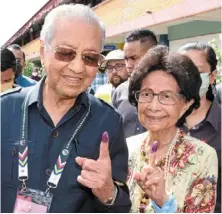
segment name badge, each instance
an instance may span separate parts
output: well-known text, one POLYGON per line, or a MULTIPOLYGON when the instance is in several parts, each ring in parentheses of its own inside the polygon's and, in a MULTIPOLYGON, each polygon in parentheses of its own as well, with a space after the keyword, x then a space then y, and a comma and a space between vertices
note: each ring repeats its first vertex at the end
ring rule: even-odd
POLYGON ((43 192, 43 191, 27 188, 24 190, 18 188, 16 200, 13 213, 45 213, 49 212, 50 207, 52 199, 52 193, 48 192, 48 193, 43 192))

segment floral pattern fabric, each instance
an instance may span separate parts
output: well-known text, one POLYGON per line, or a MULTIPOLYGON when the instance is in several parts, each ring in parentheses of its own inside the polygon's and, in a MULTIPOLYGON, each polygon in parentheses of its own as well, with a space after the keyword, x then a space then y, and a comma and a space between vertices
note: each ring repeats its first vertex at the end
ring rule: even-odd
MULTIPOLYGON (((218 163, 216 151, 212 147, 197 139, 183 133, 178 139, 170 155, 168 173, 166 183, 166 191, 169 192, 175 196, 177 207, 177 212, 193 213, 208 212, 213 212, 216 201, 216 185, 218 173, 218 163)), ((127 181, 128 186, 130 191, 130 195, 132 203, 131 212, 137 213, 142 212, 151 213, 155 212, 150 199, 148 198, 144 198, 144 193, 136 183, 133 178, 135 172, 141 171, 146 163, 145 162, 141 155, 141 147, 145 139, 149 139, 149 132, 148 132, 129 138, 128 137, 127 142, 129 150, 129 167, 127 181)), ((166 168, 162 165, 166 162, 165 158, 156 164, 162 169, 166 168)), ((146 150, 148 157, 150 149, 147 145, 146 150)))

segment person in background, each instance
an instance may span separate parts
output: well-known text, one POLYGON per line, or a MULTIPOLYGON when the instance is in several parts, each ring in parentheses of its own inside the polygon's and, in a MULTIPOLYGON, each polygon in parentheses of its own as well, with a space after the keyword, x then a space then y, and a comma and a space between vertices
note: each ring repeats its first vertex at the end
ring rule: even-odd
POLYGON ((38 68, 33 68, 33 70, 30 78, 38 82, 39 81, 41 80, 41 75, 38 70, 38 68))
POLYGON ((1 90, 0 92, 4 92, 8 90, 16 87, 16 85, 14 83, 15 76, 16 64, 16 60, 14 55, 11 51, 7 49, 3 49, 2 51, 1 49, 1 90))
POLYGON ((128 79, 128 75, 125 64, 124 58, 124 54, 122 50, 118 49, 119 50, 114 50, 108 53, 106 57, 104 62, 101 63, 100 67, 106 69, 106 71, 108 78, 108 83, 97 88, 97 90, 95 94, 95 97, 99 98, 111 104, 111 97, 113 93, 117 86, 124 82, 128 79))
POLYGON ((192 111, 197 109, 200 104, 200 99, 199 92, 201 84, 201 80, 199 72, 197 68, 189 57, 178 53, 169 54, 167 46, 157 46, 152 48, 147 52, 130 78, 129 91, 129 100, 131 104, 137 106, 139 119, 148 132, 133 136, 127 139, 129 151, 129 170, 127 182, 130 191, 130 195, 132 203, 131 212, 135 213, 139 212, 144 213, 192 213, 213 212, 216 204, 216 190, 218 171, 218 161, 215 149, 209 145, 198 139, 184 133, 180 127, 192 111))
POLYGON ((218 156, 219 162, 219 173, 217 189, 217 202, 215 212, 221 212, 221 107, 218 103, 213 93, 213 89, 217 72, 216 73, 217 62, 217 58, 215 53, 212 47, 208 45, 201 42, 189 42, 180 47, 179 52, 187 56, 192 60, 199 70, 202 81, 202 84, 200 90, 200 96, 201 98, 200 103, 200 108, 196 109, 187 117, 185 122, 182 127, 185 132, 191 136, 197 138, 213 147, 216 151, 218 156))
POLYGON ((43 208, 46 212, 57 213, 102 213, 106 212, 113 213, 124 213, 129 212, 131 204, 126 180, 128 165, 128 152, 123 129, 122 117, 110 106, 86 92, 95 77, 102 59, 101 52, 105 39, 105 27, 90 7, 80 4, 64 4, 53 9, 47 15, 40 36, 40 57, 45 70, 45 77, 33 87, 24 88, 8 93, 1 97, 1 119, 2 123, 1 130, 1 196, 1 212, 5 213, 20 212, 29 212, 40 213, 43 208), (40 210, 31 210, 22 199, 29 201, 30 196, 33 204, 40 210), (30 191, 17 192, 18 187, 30 191), (43 200, 33 200, 39 197, 43 200), (28 197, 27 193, 32 192, 28 197), (41 206, 36 206, 42 202, 41 206))
POLYGON ((13 45, 8 46, 8 49, 13 52, 14 56, 15 55, 17 62, 21 65, 16 70, 15 83, 20 86, 23 87, 27 87, 32 86, 36 84, 36 81, 22 74, 23 71, 25 67, 25 54, 21 47, 20 46, 16 44, 11 44, 13 45))
MULTIPOLYGON (((99 67, 98 70, 98 71, 90 87, 91 93, 91 94, 95 94, 96 91, 98 87, 103 85, 107 83, 108 80, 107 73, 106 73, 104 68, 99 67)), ((105 59, 105 57, 103 54, 102 57, 101 61, 102 63, 105 59)))
MULTIPOLYGON (((129 76, 131 75, 136 66, 144 55, 149 49, 157 44, 157 40, 155 35, 152 31, 144 29, 145 30, 137 30, 132 32, 126 37, 124 47, 124 52, 125 58, 126 68, 128 72, 129 76)), ((133 135, 141 133, 145 131, 144 127, 140 124, 138 120, 137 109, 129 103, 128 98, 128 93, 129 81, 126 81, 117 87, 113 94, 112 99, 112 104, 118 111, 123 117, 124 129, 126 137, 129 137, 133 135)))
POLYGON ((222 82, 221 82, 215 85, 215 96, 219 104, 221 104, 222 96, 222 82))

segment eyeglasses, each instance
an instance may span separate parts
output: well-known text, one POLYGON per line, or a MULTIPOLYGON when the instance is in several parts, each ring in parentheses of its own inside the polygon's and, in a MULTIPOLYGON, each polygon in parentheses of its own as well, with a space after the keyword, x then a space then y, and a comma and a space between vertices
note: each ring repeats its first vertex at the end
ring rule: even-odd
POLYGON ((148 91, 141 92, 139 91, 135 92, 135 99, 140 103, 149 103, 153 101, 154 96, 157 96, 160 103, 164 105, 174 105, 178 102, 178 98, 179 98, 184 95, 181 94, 172 92, 173 91, 163 91, 158 94, 153 92, 154 91, 150 90, 148 91))
MULTIPOLYGON (((66 62, 70 62, 76 57, 77 53, 74 49, 67 47, 62 46, 58 46, 54 49, 53 50, 49 44, 47 44, 50 49, 54 52, 55 59, 59 60, 60 61, 66 62)), ((85 53, 81 53, 81 57, 85 65, 93 67, 98 67, 102 59, 102 55, 100 54, 95 53, 91 52, 83 52, 85 53)))
POLYGON ((122 67, 125 67, 125 64, 123 64, 117 63, 117 64, 113 66, 109 65, 107 67, 107 72, 109 73, 113 72, 114 67, 116 71, 120 71, 124 68, 122 67))

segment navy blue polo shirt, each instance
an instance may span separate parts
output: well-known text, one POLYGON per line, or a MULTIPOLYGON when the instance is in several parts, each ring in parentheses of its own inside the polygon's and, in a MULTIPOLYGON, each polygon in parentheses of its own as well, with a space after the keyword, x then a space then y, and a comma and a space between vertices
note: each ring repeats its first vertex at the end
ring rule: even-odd
POLYGON ((77 99, 75 103, 55 127, 49 115, 43 105, 42 96, 44 78, 41 82, 30 88, 17 89, 1 97, 2 124, 1 129, 1 150, 1 192, 2 196, 1 207, 1 212, 13 212, 13 208, 16 197, 16 190, 20 183, 18 179, 18 144, 20 139, 21 107, 27 92, 32 88, 31 96, 28 105, 28 145, 29 149, 28 160, 28 166, 29 178, 27 182, 27 187, 44 191, 47 189, 47 182, 58 157, 63 147, 69 140, 79 124, 79 122, 89 108, 89 103, 91 103, 91 110, 89 115, 77 134, 73 142, 74 145, 58 185, 57 189, 52 189, 53 197, 50 212, 128 212, 131 204, 129 198, 128 188, 125 183, 128 165, 128 153, 123 130, 122 120, 120 116, 112 107, 89 94, 84 92, 77 99), (81 172, 81 168, 76 164, 75 159, 78 156, 97 159, 99 155, 99 148, 101 141, 101 136, 104 131, 109 132, 110 144, 110 155, 112 163, 112 174, 114 180, 120 182, 118 188, 118 196, 113 206, 108 207, 99 202, 94 196, 90 190, 77 182, 77 177, 81 172))

